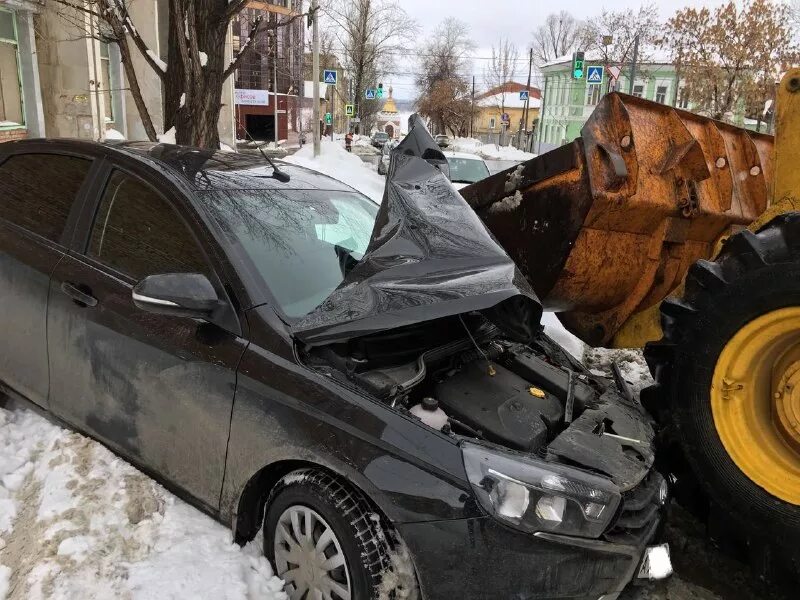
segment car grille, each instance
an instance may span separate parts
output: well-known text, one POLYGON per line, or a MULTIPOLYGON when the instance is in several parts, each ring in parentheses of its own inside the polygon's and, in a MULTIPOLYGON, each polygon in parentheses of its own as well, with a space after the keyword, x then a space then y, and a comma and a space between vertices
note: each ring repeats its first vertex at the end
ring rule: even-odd
POLYGON ((604 535, 605 539, 610 542, 638 546, 649 542, 660 516, 663 506, 659 494, 664 478, 657 471, 651 471, 640 484, 622 495, 622 503, 616 519, 604 535))

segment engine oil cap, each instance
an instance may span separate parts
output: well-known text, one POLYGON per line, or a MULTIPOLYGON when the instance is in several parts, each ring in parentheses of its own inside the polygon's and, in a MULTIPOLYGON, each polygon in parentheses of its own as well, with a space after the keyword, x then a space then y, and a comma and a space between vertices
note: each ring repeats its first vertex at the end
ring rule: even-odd
POLYGON ((544 391, 537 387, 533 386, 528 389, 531 396, 538 398, 545 398, 546 395, 544 391))

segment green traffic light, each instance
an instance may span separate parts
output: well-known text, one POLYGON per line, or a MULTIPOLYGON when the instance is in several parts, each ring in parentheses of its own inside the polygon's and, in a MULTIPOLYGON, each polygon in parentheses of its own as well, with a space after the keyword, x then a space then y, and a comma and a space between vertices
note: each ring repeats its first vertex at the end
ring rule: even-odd
POLYGON ((583 71, 580 69, 575 69, 573 73, 573 77, 576 79, 582 79, 583 77, 583 71))

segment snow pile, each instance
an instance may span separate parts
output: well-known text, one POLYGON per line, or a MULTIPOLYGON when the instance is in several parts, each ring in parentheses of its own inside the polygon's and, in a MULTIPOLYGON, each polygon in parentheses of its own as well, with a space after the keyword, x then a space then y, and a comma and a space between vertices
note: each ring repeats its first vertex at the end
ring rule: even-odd
POLYGON ((105 140, 110 141, 122 141, 126 140, 125 136, 119 131, 112 128, 110 128, 105 130, 105 140))
POLYGON ((612 363, 616 363, 626 381, 631 384, 632 390, 637 394, 645 387, 652 385, 653 381, 641 350, 637 349, 622 349, 592 348, 568 331, 561 323, 555 313, 545 312, 542 316, 541 322, 547 335, 555 341, 594 372, 605 377, 613 378, 612 363))
POLYGON ((157 136, 158 142, 166 144, 176 144, 176 129, 173 125, 169 130, 162 134, 157 136))
POLYGON ((631 385, 632 390, 637 394, 644 388, 652 384, 653 380, 640 349, 619 349, 587 348, 584 357, 584 362, 587 367, 608 377, 612 377, 611 364, 616 362, 623 376, 631 385))
POLYGON ((243 549, 232 543, 230 531, 180 500, 96 442, 57 427, 36 414, 21 409, 0 411, 0 600, 28 599, 129 598, 134 600, 200 598, 231 600, 286 600, 281 580, 275 577, 267 560, 261 554, 258 540, 243 549))
POLYGON ((463 138, 457 137, 452 140, 448 149, 450 151, 470 153, 478 155, 485 159, 522 162, 535 157, 535 154, 528 153, 511 146, 500 146, 496 144, 484 144, 480 140, 472 138, 463 138))
POLYGON ((364 162, 357 156, 346 151, 341 144, 333 142, 324 138, 321 142, 321 154, 316 159, 313 155, 313 144, 308 144, 292 155, 287 157, 284 161, 312 169, 332 177, 354 188, 378 203, 382 201, 385 184, 385 178, 379 175, 373 166, 364 162))
POLYGON ((582 360, 587 347, 586 344, 571 333, 562 325, 555 313, 551 312, 546 312, 542 314, 541 323, 544 327, 545 333, 578 360, 582 360))

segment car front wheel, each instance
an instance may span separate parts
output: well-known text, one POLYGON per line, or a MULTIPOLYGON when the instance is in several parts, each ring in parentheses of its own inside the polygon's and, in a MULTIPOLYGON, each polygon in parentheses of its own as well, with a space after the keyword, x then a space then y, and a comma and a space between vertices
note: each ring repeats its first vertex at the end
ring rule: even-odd
POLYGON ((418 598, 416 578, 408 553, 361 494, 336 477, 322 471, 310 469, 294 472, 283 478, 271 493, 264 521, 264 553, 275 566, 276 575, 284 579, 286 592, 292 600, 316 599, 331 600, 376 600, 380 598, 394 598, 398 600, 410 600, 418 598))

